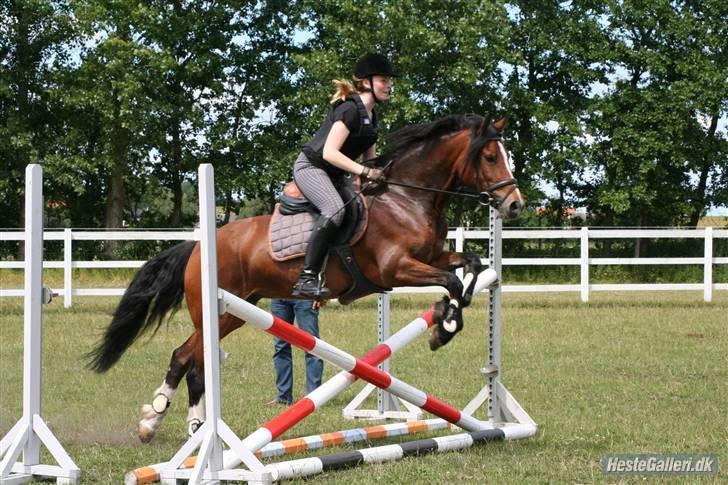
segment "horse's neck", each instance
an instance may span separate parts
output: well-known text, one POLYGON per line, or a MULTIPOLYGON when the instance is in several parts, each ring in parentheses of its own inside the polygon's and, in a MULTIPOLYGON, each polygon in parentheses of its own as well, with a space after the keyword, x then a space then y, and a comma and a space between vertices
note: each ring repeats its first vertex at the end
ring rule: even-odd
MULTIPOLYGON (((415 186, 444 190, 452 190, 458 181, 454 161, 463 155, 462 141, 455 138, 461 136, 459 134, 452 137, 449 142, 440 144, 430 150, 426 151, 420 148, 406 155, 394 163, 387 177, 393 181, 415 186)), ((409 199, 432 210, 441 212, 447 204, 447 196, 442 194, 392 185, 389 189, 396 193, 402 193, 409 199)))

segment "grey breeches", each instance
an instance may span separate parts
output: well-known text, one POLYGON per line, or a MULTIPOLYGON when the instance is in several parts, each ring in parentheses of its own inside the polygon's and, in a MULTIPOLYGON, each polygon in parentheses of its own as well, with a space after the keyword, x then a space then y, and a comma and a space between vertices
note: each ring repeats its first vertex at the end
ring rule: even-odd
POLYGON ((312 164, 302 152, 297 159, 294 166, 294 178, 299 188, 306 198, 318 208, 322 216, 327 217, 335 226, 340 226, 344 218, 345 213, 343 200, 336 189, 329 176, 324 170, 312 164))

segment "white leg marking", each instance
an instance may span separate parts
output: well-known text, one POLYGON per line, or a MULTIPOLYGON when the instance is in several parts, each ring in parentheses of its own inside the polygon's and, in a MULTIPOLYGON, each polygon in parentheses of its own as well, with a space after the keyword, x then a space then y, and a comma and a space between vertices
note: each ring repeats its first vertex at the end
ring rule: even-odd
MULTIPOLYGON (((457 323, 454 319, 443 323, 443 328, 450 333, 455 333, 457 329, 457 323)), ((457 300, 452 298, 449 303, 450 307, 456 309, 460 306, 457 300)))
POLYGON ((205 421, 206 416, 205 401, 205 397, 203 393, 197 405, 190 407, 188 411, 188 416, 187 420, 188 424, 188 433, 190 436, 194 434, 205 421))
POLYGON ((464 296, 468 289, 475 276, 472 272, 468 272, 465 276, 463 283, 463 296, 464 296))

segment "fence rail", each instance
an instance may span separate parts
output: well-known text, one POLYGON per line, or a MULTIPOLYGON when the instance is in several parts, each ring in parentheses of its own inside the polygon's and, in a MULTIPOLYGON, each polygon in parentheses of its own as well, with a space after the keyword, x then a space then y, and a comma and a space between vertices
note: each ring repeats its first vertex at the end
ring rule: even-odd
MULTIPOLYGON (((728 257, 713 257, 713 243, 715 238, 728 238, 728 229, 717 229, 710 227, 694 229, 609 229, 584 227, 579 229, 503 229, 503 240, 537 240, 570 239, 579 241, 580 257, 536 258, 503 258, 503 266, 580 266, 580 282, 576 284, 554 284, 503 285, 503 292, 579 292, 582 301, 587 302, 592 291, 703 291, 704 301, 711 302, 714 290, 728 290, 728 283, 717 283, 713 281, 713 265, 728 265, 728 257), (612 239, 621 240, 638 238, 661 239, 704 239, 703 257, 590 258, 589 253, 589 241, 600 239, 612 239), (589 278, 589 267, 602 265, 703 265, 703 283, 591 284, 589 278)), ((121 296, 126 288, 73 288, 72 269, 108 269, 141 267, 146 261, 74 261, 72 257, 73 241, 138 240, 170 241, 179 240, 199 240, 199 230, 151 231, 77 231, 66 229, 62 231, 44 231, 44 241, 63 241, 64 257, 59 261, 44 261, 43 268, 64 269, 64 287, 53 291, 64 298, 64 307, 72 307, 73 296, 121 296)), ((456 251, 463 251, 466 242, 470 240, 488 240, 488 230, 470 230, 460 227, 448 231, 448 239, 454 241, 456 251)), ((445 291, 438 287, 407 287, 395 289, 396 293, 439 293, 445 291)), ((0 241, 24 241, 24 231, 0 232, 0 241)), ((21 261, 0 261, 0 269, 23 269, 25 263, 21 261)), ((7 289, 0 286, 0 297, 21 296, 25 293, 23 289, 7 289)))

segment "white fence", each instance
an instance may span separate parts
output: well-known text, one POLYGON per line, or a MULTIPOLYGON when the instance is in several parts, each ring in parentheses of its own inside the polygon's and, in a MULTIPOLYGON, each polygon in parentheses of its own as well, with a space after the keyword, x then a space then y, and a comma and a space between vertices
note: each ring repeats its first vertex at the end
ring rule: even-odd
MULTIPOLYGON (((580 258, 503 258, 503 265, 536 266, 580 266, 580 284, 536 285, 503 285, 503 290, 507 292, 579 292, 582 301, 588 301, 590 291, 636 291, 688 290, 703 291, 704 301, 711 302, 714 290, 728 290, 728 283, 714 283, 713 278, 713 265, 728 264, 728 257, 713 257, 713 242, 715 238, 728 238, 728 229, 715 229, 711 227, 695 229, 609 229, 584 227, 579 229, 530 229, 508 228, 503 231, 504 247, 508 239, 535 240, 558 239, 579 240, 580 258), (704 239, 703 257, 635 258, 589 258, 589 241, 599 239, 633 239, 638 238, 704 239), (597 265, 699 265, 703 267, 703 283, 635 284, 591 284, 589 278, 589 267, 597 265)), ((62 289, 54 289, 54 293, 64 297, 64 307, 71 307, 73 296, 121 296, 126 288, 73 288, 72 269, 77 268, 138 268, 146 261, 73 261, 72 256, 73 241, 138 240, 170 241, 175 240, 198 240, 199 236, 197 230, 161 231, 76 231, 66 229, 62 231, 44 231, 44 241, 63 241, 64 259, 59 261, 44 261, 43 268, 58 268, 64 270, 64 285, 62 289)), ((454 240, 456 251, 462 251, 467 240, 488 240, 488 231, 457 228, 448 232, 448 238, 454 240)), ((23 241, 24 232, 0 232, 0 241, 23 241)), ((410 287, 395 290, 404 293, 429 292, 443 292, 441 288, 432 287, 418 288, 410 287)), ((0 282, 0 297, 23 296, 23 289, 7 289, 0 282)), ((0 261, 0 269, 23 268, 24 262, 0 261)))

